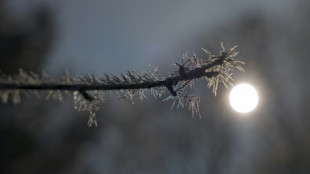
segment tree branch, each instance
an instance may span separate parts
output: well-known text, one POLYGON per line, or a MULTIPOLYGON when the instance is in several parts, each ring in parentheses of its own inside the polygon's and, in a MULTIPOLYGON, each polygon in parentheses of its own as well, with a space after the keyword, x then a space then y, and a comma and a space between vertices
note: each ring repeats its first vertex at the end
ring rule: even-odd
POLYGON ((113 85, 105 84, 95 84, 91 85, 87 84, 66 84, 48 83, 34 84, 12 83, 0 83, 0 90, 18 90, 16 89, 23 90, 57 90, 78 91, 101 90, 116 90, 137 89, 141 89, 145 88, 148 89, 156 87, 167 87, 168 89, 180 82, 180 81, 191 80, 203 77, 204 76, 210 78, 215 76, 219 74, 219 72, 204 72, 207 67, 207 66, 204 67, 195 69, 186 73, 185 72, 185 76, 178 76, 167 78, 164 80, 155 81, 151 82, 138 83, 134 84, 111 84, 113 85))
POLYGON ((219 83, 223 83, 225 86, 232 85, 232 71, 235 69, 243 71, 242 67, 239 65, 244 63, 235 59, 237 53, 234 46, 226 51, 222 43, 219 55, 215 55, 204 49, 202 50, 210 56, 207 60, 197 58, 195 54, 190 58, 184 53, 181 64, 175 63, 178 67, 178 70, 172 71, 168 77, 163 78, 158 74, 156 69, 144 74, 139 74, 133 71, 130 71, 118 77, 114 75, 103 74, 106 76, 98 78, 91 74, 85 75, 81 77, 73 78, 67 73, 59 80, 54 80, 43 73, 39 75, 31 72, 27 73, 21 70, 18 75, 8 76, 0 73, 0 98, 5 103, 10 99, 15 103, 19 103, 21 98, 20 93, 27 95, 30 94, 39 95, 37 91, 47 91, 47 99, 52 98, 59 100, 63 99, 63 91, 69 91, 73 92, 74 97, 75 108, 80 111, 89 111, 89 125, 93 124, 97 125, 96 118, 96 113, 99 109, 99 105, 104 99, 104 91, 109 90, 115 90, 122 97, 128 98, 132 100, 137 90, 141 100, 145 97, 144 93, 147 89, 151 89, 151 93, 156 97, 160 97, 169 90, 170 94, 164 101, 171 99, 174 100, 173 104, 178 103, 177 105, 183 107, 186 105, 191 110, 193 115, 196 114, 200 116, 199 107, 200 100, 198 96, 193 94, 187 95, 186 88, 193 85, 194 80, 200 78, 206 78, 209 88, 213 88, 213 92, 215 96, 219 83))

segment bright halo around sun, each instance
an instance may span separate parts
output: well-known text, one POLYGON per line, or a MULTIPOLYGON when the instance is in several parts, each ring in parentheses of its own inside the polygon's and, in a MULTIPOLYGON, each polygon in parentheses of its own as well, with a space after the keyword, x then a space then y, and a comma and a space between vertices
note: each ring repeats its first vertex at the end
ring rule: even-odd
POLYGON ((246 113, 251 111, 255 109, 258 103, 259 97, 258 99, 258 94, 256 90, 252 85, 246 84, 240 84, 235 86, 234 86, 230 93, 229 98, 232 108, 238 112, 242 113, 246 113))

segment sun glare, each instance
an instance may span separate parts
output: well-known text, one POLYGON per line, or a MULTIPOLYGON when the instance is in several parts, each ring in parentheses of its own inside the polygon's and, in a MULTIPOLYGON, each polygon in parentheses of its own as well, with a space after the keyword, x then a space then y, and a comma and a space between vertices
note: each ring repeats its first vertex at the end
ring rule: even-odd
POLYGON ((248 84, 240 84, 235 86, 234 86, 230 93, 229 98, 232 108, 238 112, 242 113, 246 113, 251 111, 255 109, 258 103, 259 97, 258 99, 258 94, 255 88, 252 86, 248 84))

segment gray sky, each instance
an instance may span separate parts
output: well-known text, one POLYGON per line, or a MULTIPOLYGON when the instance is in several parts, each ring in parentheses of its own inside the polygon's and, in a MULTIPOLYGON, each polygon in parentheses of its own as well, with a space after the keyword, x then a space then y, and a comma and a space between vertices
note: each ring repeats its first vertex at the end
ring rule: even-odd
POLYGON ((50 3, 55 7, 56 17, 58 24, 57 39, 53 47, 45 68, 48 72, 53 73, 66 68, 77 73, 90 72, 101 73, 103 70, 112 73, 119 73, 128 70, 135 70, 140 71, 147 70, 150 63, 152 67, 158 66, 158 62, 166 62, 171 65, 173 59, 180 56, 184 51, 192 49, 200 49, 190 47, 190 43, 186 43, 190 48, 178 48, 177 43, 185 43, 189 41, 191 36, 198 32, 204 31, 208 32, 212 28, 222 23, 228 22, 233 22, 234 18, 250 11, 259 11, 263 10, 269 13, 275 13, 281 9, 287 0, 263 0, 259 1, 253 0, 193 0, 189 1, 181 0, 176 1, 156 0, 109 0, 102 1, 91 0, 87 1, 81 0, 45 1, 35 0, 12 0, 13 7, 21 12, 38 4, 44 2, 50 3))
MULTIPOLYGON (((298 151, 300 147, 307 149, 308 145, 300 146, 298 137, 307 141, 308 132, 303 135, 298 134, 308 127, 307 111, 308 87, 308 81, 305 81, 307 64, 305 60, 308 54, 302 58, 301 53, 307 52, 300 45, 296 44, 302 50, 299 54, 294 47, 295 43, 290 40, 297 38, 295 42, 302 40, 304 32, 299 37, 297 32, 289 32, 289 27, 281 33, 283 26, 291 26, 295 29, 307 29, 302 21, 299 25, 296 19, 287 20, 290 15, 282 15, 274 26, 270 26, 268 22, 260 30, 251 32, 251 37, 246 37, 244 33, 233 32, 223 36, 236 36, 236 42, 241 45, 242 39, 255 42, 243 42, 247 49, 240 51, 248 60, 246 68, 250 69, 245 75, 261 92, 260 105, 251 117, 244 119, 232 111, 228 114, 224 99, 219 96, 215 99, 203 94, 201 107, 204 112, 202 120, 189 119, 183 122, 177 112, 169 111, 170 106, 166 107, 167 115, 154 114, 147 109, 151 106, 156 111, 156 104, 145 102, 139 111, 139 105, 124 104, 115 111, 114 102, 104 104, 103 112, 113 115, 113 120, 103 114, 98 118, 107 120, 101 122, 103 128, 96 140, 85 145, 76 158, 78 171, 82 171, 86 166, 90 166, 93 171, 113 170, 116 165, 119 169, 118 157, 127 152, 139 152, 143 144, 134 150, 125 148, 126 141, 130 142, 128 137, 133 137, 133 143, 140 143, 141 138, 145 142, 144 135, 153 135, 149 140, 153 141, 162 140, 158 148, 167 161, 163 162, 172 173, 178 173, 176 166, 187 166, 197 169, 203 168, 203 173, 213 164, 208 157, 216 162, 224 161, 222 173, 240 173, 239 170, 246 173, 251 173, 251 165, 271 162, 270 167, 283 159, 275 160, 277 153, 274 149, 280 149, 279 156, 283 157, 282 152, 291 162, 284 161, 285 166, 292 163, 297 165, 296 161, 303 155, 304 151, 298 151), (232 144, 228 144, 230 154, 224 154, 223 159, 215 158, 217 153, 211 153, 213 147, 221 153, 218 147, 226 143, 225 138, 232 140, 232 144), (134 134, 135 129, 128 132, 128 128, 136 128, 146 124, 149 132, 145 134, 134 134), (183 156, 178 153, 183 151, 184 142, 190 142, 194 150, 189 150, 190 156, 183 156), (182 137, 182 130, 191 138, 176 140, 179 144, 174 147, 169 140, 173 137, 182 137), (137 117, 130 117, 145 110, 148 111, 149 116, 143 116, 145 120, 136 123, 137 117), (164 137, 169 137, 163 140, 159 130, 161 123, 169 128, 164 137), (212 123, 212 111, 217 119, 212 123), (266 45, 267 50, 262 51, 261 45, 266 45), (188 129, 196 133, 188 135, 188 129), (295 151, 290 151, 291 146, 296 147, 295 151), (224 137, 226 132, 231 132, 228 137, 224 137), (208 161, 207 165, 203 164, 204 160, 208 161), (180 147, 181 151, 173 150, 180 147), (300 69, 302 63, 305 67, 300 69), (265 62, 270 62, 268 67, 265 62), (165 121, 160 119, 165 116, 165 121), (134 127, 128 127, 131 123, 134 127), (169 117, 173 115, 178 117, 169 117)), ((198 48, 191 41, 200 33, 221 33, 213 31, 222 27, 239 21, 238 17, 257 11, 272 17, 279 14, 296 13, 284 10, 288 5, 288 0, 267 0, 255 1, 245 0, 173 1, 149 0, 105 1, 59 0, 53 2, 58 23, 58 37, 52 50, 45 68, 49 74, 61 72, 66 68, 76 73, 94 72, 98 73, 105 71, 118 74, 127 70, 135 70, 139 72, 147 69, 150 63, 153 67, 160 64, 160 71, 163 66, 159 63, 170 64, 183 53, 198 48)), ((68 113, 63 109, 56 109, 50 115, 51 120, 60 120, 51 127, 51 121, 45 122, 48 126, 42 126, 50 131, 59 127, 71 124, 71 117, 64 122, 64 117, 54 116, 60 113, 68 113)), ((41 1, 29 0, 15 0, 11 2, 21 9, 26 9, 41 1)), ((140 167, 140 163, 125 163, 122 169, 126 170, 136 166, 140 167)), ((49 142, 49 136, 42 136, 42 142, 49 142)), ((281 171, 287 169, 283 166, 277 166, 281 171)), ((143 156, 137 160, 142 159, 149 159, 143 156)), ((71 141, 64 138, 63 142, 71 141)))

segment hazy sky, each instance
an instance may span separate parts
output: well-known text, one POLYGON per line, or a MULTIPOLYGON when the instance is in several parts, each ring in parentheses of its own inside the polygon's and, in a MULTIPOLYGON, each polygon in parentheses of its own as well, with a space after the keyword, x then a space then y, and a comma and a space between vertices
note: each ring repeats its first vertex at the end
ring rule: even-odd
MULTIPOLYGON (((236 25, 231 28, 237 30, 229 33, 230 28, 224 30, 220 29, 241 21, 240 17, 257 12, 273 17, 280 14, 302 12, 298 7, 287 11, 283 10, 290 5, 288 0, 193 0, 189 1, 139 0, 90 1, 80 0, 58 0, 50 2, 55 10, 57 25, 57 37, 44 69, 50 74, 61 72, 66 68, 77 74, 88 72, 100 73, 104 71, 117 74, 131 70, 142 71, 148 69, 148 65, 164 67, 160 64, 164 62, 170 65, 185 52, 205 46, 195 48, 196 44, 192 43, 193 39, 205 32, 205 38, 213 33, 222 34, 213 30, 228 31, 228 39, 236 39, 237 44, 246 46, 239 53, 247 55, 246 73, 236 80, 249 80, 260 92, 259 106, 254 114, 243 117, 226 109, 225 101, 229 98, 211 97, 211 92, 200 92, 203 115, 201 120, 180 116, 176 109, 169 111, 170 106, 161 109, 162 105, 146 102, 142 105, 121 104, 116 105, 119 101, 106 102, 101 109, 102 113, 98 118, 102 119, 95 140, 83 145, 74 160, 78 172, 87 167, 99 173, 106 170, 139 168, 143 159, 148 164, 153 161, 147 157, 153 148, 158 150, 167 160, 159 164, 165 164, 171 173, 178 173, 179 166, 192 167, 204 173, 219 162, 225 162, 218 167, 223 169, 222 173, 253 173, 251 165, 263 171, 274 164, 284 164, 274 167, 281 171, 286 171, 286 167, 307 166, 307 151, 309 144, 307 137, 309 132, 307 103, 309 96, 307 76, 307 47, 310 43, 304 35, 308 27, 302 18, 298 21, 301 15, 284 15, 276 20, 266 21, 253 20, 258 30, 247 28, 249 24, 245 21, 240 27, 244 27, 250 36, 238 31, 236 25), (123 156, 140 152, 141 156, 137 158, 137 163, 124 162, 127 166, 118 167, 123 156), (157 142, 150 148, 143 142, 157 142), (183 155, 178 152, 189 152, 189 156, 183 155), (194 148, 187 150, 187 144, 194 148), (134 128, 142 128, 146 133, 134 128), (258 25, 265 25, 259 29, 258 25), (223 154, 219 158, 216 154, 223 154), (266 45, 266 49, 261 47, 266 45)), ((62 131, 75 129, 67 125, 73 125, 73 116, 67 104, 50 112, 46 111, 51 121, 43 121, 46 132, 42 133, 42 142, 56 147, 56 152, 67 147, 60 144, 72 141, 62 131), (50 135, 56 135, 56 146, 50 135)), ((11 0, 12 6, 20 15, 37 4, 49 0, 11 0)), ((73 131, 81 142, 85 139, 73 131)), ((83 134, 89 137, 88 132, 79 128, 83 134)), ((152 157, 156 157, 155 152, 152 157)))
MULTIPOLYGON (((168 64, 172 63, 171 59, 179 56, 187 49, 199 49, 197 48, 177 48, 176 43, 183 42, 188 42, 193 35, 197 32, 206 31, 206 32, 217 25, 228 21, 232 22, 236 16, 244 15, 248 12, 259 11, 263 10, 268 13, 273 13, 279 11, 285 4, 288 0, 263 0, 259 1, 253 0, 190 0, 192 1, 178 0, 171 1, 163 0, 104 0, 106 1, 94 0, 87 1, 81 0, 59 0, 50 2, 54 7, 56 13, 57 29, 57 38, 49 56, 50 58, 45 67, 48 72, 57 71, 67 68, 71 71, 78 72, 91 72, 100 73, 104 70, 113 73, 119 73, 128 70, 135 70, 139 71, 146 70, 148 64, 155 66, 160 61, 167 59, 168 64)), ((39 3, 49 1, 29 0, 14 0, 10 2, 18 12, 32 7, 39 3)))

